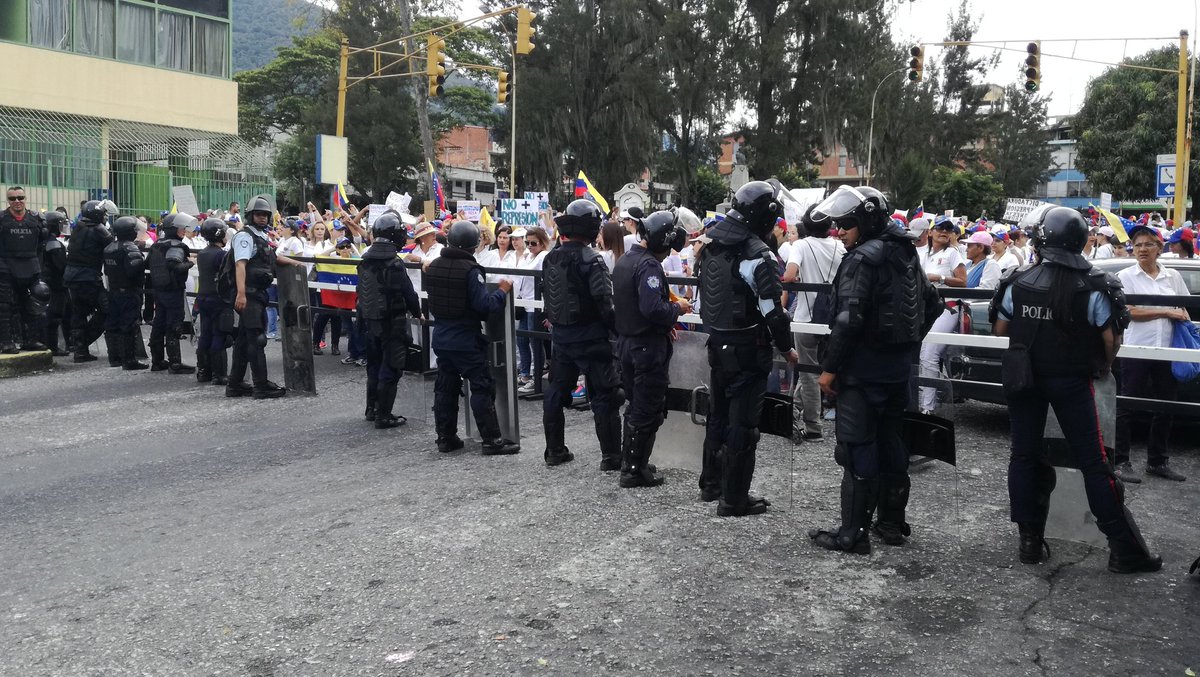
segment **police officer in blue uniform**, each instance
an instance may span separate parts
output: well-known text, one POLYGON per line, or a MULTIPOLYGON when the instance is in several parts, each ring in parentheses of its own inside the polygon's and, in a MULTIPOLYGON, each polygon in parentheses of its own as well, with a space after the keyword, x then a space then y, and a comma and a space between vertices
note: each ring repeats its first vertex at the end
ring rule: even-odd
POLYGON ((105 248, 103 258, 105 275, 108 282, 108 311, 105 322, 105 334, 110 363, 114 362, 125 370, 144 370, 150 365, 137 361, 135 349, 135 332, 139 331, 138 321, 142 304, 145 259, 135 240, 138 233, 138 220, 130 216, 120 216, 113 225, 112 232, 117 239, 105 248))
POLYGON ((224 386, 228 384, 228 371, 227 350, 232 341, 230 335, 219 330, 220 318, 231 309, 218 293, 216 278, 227 253, 224 248, 228 230, 224 221, 214 218, 205 219, 200 230, 201 236, 209 244, 195 256, 198 273, 196 303, 200 320, 199 336, 196 347, 197 365, 196 376, 198 382, 224 386))
POLYGON ((701 252, 698 267, 701 316, 709 334, 710 398, 700 484, 702 501, 719 500, 717 511, 719 516, 742 516, 765 513, 769 501, 749 494, 754 470, 762 408, 772 361, 772 343, 792 366, 798 361, 790 328, 790 319, 782 303, 783 292, 776 256, 768 242, 783 211, 777 186, 761 181, 752 181, 739 188, 727 215, 707 232, 712 241, 701 252))
POLYGON ((67 247, 59 238, 63 232, 63 225, 69 223, 66 216, 57 211, 51 211, 42 219, 48 236, 42 247, 42 278, 49 287, 51 296, 47 309, 46 328, 44 342, 50 349, 53 356, 60 357, 70 355, 70 308, 68 291, 63 279, 67 263, 67 247), (60 331, 66 344, 64 350, 59 341, 60 331))
POLYGON ((198 224, 197 220, 189 214, 180 213, 167 216, 158 229, 159 237, 151 247, 147 259, 154 296, 155 310, 149 342, 152 371, 168 370, 170 374, 190 374, 195 372, 195 367, 181 363, 180 337, 183 333, 186 301, 185 288, 188 272, 194 265, 190 258, 189 248, 181 241, 185 233, 191 233, 198 224))
POLYGON ((662 263, 672 250, 681 250, 686 242, 686 231, 676 223, 675 215, 667 211, 658 211, 641 220, 638 227, 639 244, 635 244, 615 265, 612 275, 614 297, 630 301, 615 318, 622 383, 629 402, 625 414, 622 441, 623 463, 619 485, 626 488, 661 485, 663 480, 648 463, 658 429, 664 421, 674 327, 679 315, 692 311, 687 299, 672 303, 662 263))
POLYGON ((378 218, 371 231, 371 245, 363 255, 358 270, 357 315, 366 328, 367 345, 366 349, 367 373, 365 419, 374 422, 376 429, 386 429, 405 424, 406 418, 392 414, 398 386, 407 358, 412 335, 408 317, 420 317, 420 301, 398 253, 407 240, 407 231, 396 213, 386 213, 378 218))
POLYGON ((598 207, 589 200, 580 199, 572 202, 555 221, 563 242, 545 256, 543 263, 543 294, 546 316, 551 325, 552 352, 549 383, 543 399, 543 424, 546 441, 545 464, 552 466, 572 461, 574 457, 565 444, 565 408, 571 404, 571 394, 581 373, 585 375, 601 456, 601 471, 613 471, 621 469, 621 433, 619 385, 609 335, 614 326, 613 289, 610 274, 599 253, 590 247, 598 234, 603 216, 598 207))
MULTIPOLYGON (((44 304, 34 299, 34 287, 39 285, 41 270, 40 260, 46 233, 39 215, 26 209, 26 198, 24 188, 15 186, 7 189, 8 209, 0 213, 0 352, 12 354, 19 352, 17 342, 26 350, 44 350, 45 346, 41 341, 44 331, 44 304)), ((49 291, 39 287, 38 294, 49 291)))
POLYGON ((1110 545, 1109 570, 1116 573, 1158 572, 1162 565, 1161 557, 1151 554, 1129 509, 1124 505, 1124 486, 1107 458, 1097 416, 1092 379, 1109 373, 1130 315, 1119 280, 1095 268, 1080 254, 1090 233, 1085 219, 1074 209, 1055 207, 1044 212, 1032 238, 1039 261, 1036 266, 1010 274, 997 289, 990 311, 995 334, 1010 337, 1009 359, 1004 374, 1011 423, 1012 445, 1009 469, 1011 519, 1019 526, 1019 561, 1035 565, 1050 556, 1043 534, 1057 474, 1046 458, 1043 439, 1048 407, 1052 406, 1083 479, 1090 509, 1110 545))
POLYGON ((230 267, 223 265, 218 280, 218 294, 232 294, 232 306, 237 315, 236 329, 231 322, 222 322, 222 328, 231 330, 235 337, 228 380, 225 391, 225 397, 239 397, 250 395, 255 399, 279 398, 286 395, 286 389, 268 380, 265 354, 268 298, 267 290, 274 278, 276 261, 290 265, 296 263, 284 256, 276 256, 264 233, 274 213, 273 203, 265 195, 257 195, 249 202, 246 209, 247 220, 242 229, 235 234, 231 243, 233 285, 224 273, 230 267), (249 386, 244 382, 247 367, 251 370, 253 386, 249 386))
POLYGON ((109 216, 116 217, 119 213, 115 204, 108 200, 90 200, 83 205, 78 219, 72 230, 67 247, 68 256, 64 279, 69 291, 71 303, 71 323, 73 362, 79 363, 93 361, 98 358, 89 352, 89 346, 103 334, 107 312, 107 294, 101 279, 104 250, 114 239, 106 227, 106 221, 109 216))
POLYGON ((489 315, 502 309, 512 285, 508 280, 500 280, 497 290, 487 291, 483 268, 476 262, 473 253, 478 247, 480 238, 479 228, 469 221, 456 221, 447 234, 447 244, 438 257, 429 263, 423 277, 423 288, 428 294, 429 311, 434 322, 431 343, 438 362, 434 408, 438 451, 448 452, 463 448, 463 441, 457 436, 458 403, 464 378, 470 383, 470 405, 483 440, 481 450, 484 455, 502 455, 519 453, 519 443, 502 438, 495 402, 495 385, 488 369, 485 338, 482 333, 482 323, 489 315))
POLYGON ((888 545, 901 545, 912 531, 905 520, 910 484, 908 473, 909 454, 901 436, 912 371, 924 337, 945 307, 922 271, 913 238, 891 220, 891 210, 884 196, 872 187, 840 188, 813 209, 810 217, 815 223, 836 226, 847 251, 835 276, 830 338, 818 384, 824 394, 838 396, 835 460, 843 469, 841 488, 841 523, 833 528, 809 530, 809 535, 821 548, 859 554, 870 553, 871 517, 878 506, 879 518, 873 529, 888 545))

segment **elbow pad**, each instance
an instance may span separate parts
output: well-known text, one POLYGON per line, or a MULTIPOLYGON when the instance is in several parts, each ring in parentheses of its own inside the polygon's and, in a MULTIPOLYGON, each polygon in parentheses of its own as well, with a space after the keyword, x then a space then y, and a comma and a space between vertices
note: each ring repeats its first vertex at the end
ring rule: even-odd
POLYGON ((794 348, 793 337, 790 325, 790 319, 786 313, 782 309, 777 306, 765 319, 768 327, 773 339, 775 346, 780 353, 786 353, 790 351, 794 348))
POLYGON ((597 264, 591 266, 588 278, 588 291, 605 326, 611 328, 615 323, 615 316, 611 278, 602 261, 597 260, 597 264))

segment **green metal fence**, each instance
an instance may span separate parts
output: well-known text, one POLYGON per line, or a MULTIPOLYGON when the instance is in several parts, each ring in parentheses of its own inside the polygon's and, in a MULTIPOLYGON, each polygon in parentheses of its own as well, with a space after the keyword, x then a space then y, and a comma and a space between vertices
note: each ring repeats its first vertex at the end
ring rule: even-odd
POLYGON ((235 136, 122 121, 79 117, 0 106, 0 190, 14 184, 25 187, 31 209, 48 210, 61 206, 74 215, 82 201, 104 197, 114 200, 124 213, 157 217, 160 211, 172 209, 172 189, 177 186, 191 186, 201 209, 225 209, 233 201, 243 202, 260 193, 275 195, 275 183, 271 173, 272 147, 251 147, 235 136))

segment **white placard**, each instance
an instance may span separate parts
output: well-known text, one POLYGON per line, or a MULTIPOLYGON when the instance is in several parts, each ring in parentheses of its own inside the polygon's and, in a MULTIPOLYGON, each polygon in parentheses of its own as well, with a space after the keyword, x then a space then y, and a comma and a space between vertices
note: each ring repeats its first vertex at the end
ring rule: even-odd
POLYGON ((1112 211, 1112 206, 1113 198, 1112 194, 1101 192, 1100 206, 1102 210, 1108 211, 1112 211))
POLYGON ((478 223, 480 219, 481 206, 481 202, 477 200, 460 200, 457 204, 458 210, 464 213, 467 220, 478 223))
POLYGON ((530 227, 539 225, 538 218, 539 204, 532 200, 503 199, 501 203, 501 219, 508 225, 514 228, 519 227, 530 227))
POLYGON ((1046 203, 1033 199, 1007 198, 1003 220, 1013 222, 1018 222, 1031 211, 1046 203))
POLYGON ((402 195, 390 191, 385 201, 385 205, 390 208, 394 209, 401 214, 409 214, 409 208, 412 198, 406 193, 402 195))
POLYGON ((201 212, 191 185, 183 185, 172 187, 172 198, 178 213, 185 213, 194 217, 201 212))
POLYGON ((374 225, 377 219, 386 212, 390 208, 384 204, 370 204, 368 207, 367 224, 369 227, 374 225))
POLYGON ((523 194, 525 200, 535 201, 539 203, 548 203, 549 198, 547 192, 535 192, 527 191, 523 194))

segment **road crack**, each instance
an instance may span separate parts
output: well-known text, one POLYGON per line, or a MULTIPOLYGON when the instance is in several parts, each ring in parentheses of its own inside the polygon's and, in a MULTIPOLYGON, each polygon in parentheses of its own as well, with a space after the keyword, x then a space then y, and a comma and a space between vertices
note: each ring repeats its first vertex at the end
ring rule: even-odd
MULTIPOLYGON (((1033 599, 1022 612, 1019 619, 1022 625, 1022 651, 1034 636, 1034 631, 1031 627, 1031 621, 1038 607, 1053 596, 1060 577, 1067 568, 1075 566, 1088 558, 1095 550, 1094 546, 1088 546, 1087 551, 1077 559, 1056 564, 1046 575, 1041 577, 1046 582, 1047 586, 1044 594, 1033 599)), ((1042 651, 1048 647, 1043 644, 1035 647, 1032 662, 1038 667, 1042 674, 1049 674, 1049 669, 1043 662, 1044 658, 1042 651)))

